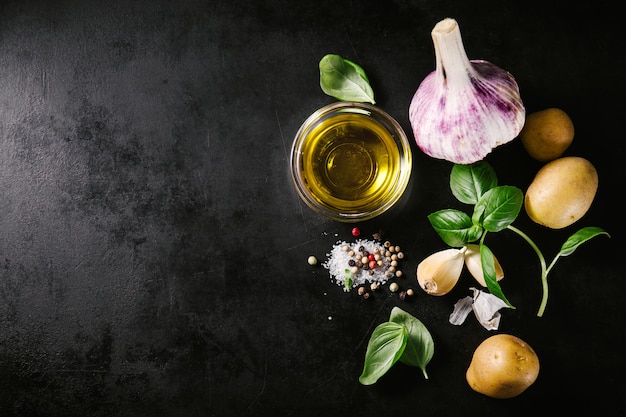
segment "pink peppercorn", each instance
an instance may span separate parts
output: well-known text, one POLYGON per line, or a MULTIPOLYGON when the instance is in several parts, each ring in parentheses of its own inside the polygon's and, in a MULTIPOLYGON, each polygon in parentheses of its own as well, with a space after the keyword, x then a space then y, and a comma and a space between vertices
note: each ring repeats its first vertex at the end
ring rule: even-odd
POLYGON ((375 255, 373 254, 369 254, 368 256, 368 260, 370 261, 374 261, 375 259, 375 255))
POLYGON ((357 227, 356 227, 352 229, 352 232, 351 232, 354 237, 356 237, 360 236, 361 233, 359 228, 357 227))
POLYGON ((376 261, 375 260, 371 260, 369 263, 369 268, 371 269, 375 269, 378 265, 376 261))

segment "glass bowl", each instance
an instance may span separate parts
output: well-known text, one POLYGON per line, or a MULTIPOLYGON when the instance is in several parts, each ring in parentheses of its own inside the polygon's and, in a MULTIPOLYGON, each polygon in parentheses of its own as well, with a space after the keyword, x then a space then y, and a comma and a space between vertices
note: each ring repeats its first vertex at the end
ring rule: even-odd
POLYGON ((408 184, 412 166, 412 156, 408 139, 404 131, 397 121, 383 110, 370 104, 353 102, 336 102, 319 109, 309 116, 298 130, 291 151, 291 173, 298 195, 311 209, 334 220, 345 222, 355 222, 371 219, 387 211, 401 198, 408 184))

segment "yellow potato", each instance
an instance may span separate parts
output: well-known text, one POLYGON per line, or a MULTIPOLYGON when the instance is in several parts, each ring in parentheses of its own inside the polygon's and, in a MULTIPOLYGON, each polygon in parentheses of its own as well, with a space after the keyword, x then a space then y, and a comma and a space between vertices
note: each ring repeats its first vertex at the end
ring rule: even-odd
POLYGON ((485 339, 476 349, 466 373, 466 379, 471 388, 475 391, 493 398, 504 399, 511 398, 519 395, 535 382, 539 373, 540 366, 538 357, 532 347, 518 337, 507 334, 498 334, 485 339))
POLYGON ((568 226, 579 220, 589 209, 595 197, 598 186, 598 174, 593 164, 584 158, 571 156, 558 158, 546 164, 539 170, 526 192, 524 202, 524 207, 530 219, 539 224, 554 229, 560 229, 568 226))
POLYGON ((530 156, 538 161, 545 162, 553 160, 561 156, 570 145, 574 138, 574 126, 572 121, 568 114, 562 110, 557 108, 549 108, 543 110, 528 114, 526 118, 525 124, 519 135, 521 141, 524 147, 530 156))

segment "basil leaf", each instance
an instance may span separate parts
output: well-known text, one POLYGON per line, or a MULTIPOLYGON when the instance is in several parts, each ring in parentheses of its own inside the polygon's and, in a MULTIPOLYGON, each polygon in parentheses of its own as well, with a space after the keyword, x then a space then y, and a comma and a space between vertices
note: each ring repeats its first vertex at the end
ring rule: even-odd
POLYGON ((460 202, 468 204, 476 204, 483 194, 498 185, 497 175, 491 165, 484 161, 480 161, 473 164, 467 165, 455 164, 452 169, 450 177, 450 186, 452 193, 460 202))
POLYGON ((481 260, 485 282, 490 293, 496 296, 505 302, 510 308, 515 308, 507 299, 503 293, 497 280, 494 256, 491 250, 484 244, 479 244, 481 260))
POLYGON ((391 312, 390 321, 401 324, 406 328, 408 335, 406 347, 400 359, 401 362, 407 365, 417 367, 421 369, 425 379, 429 379, 426 371, 426 367, 432 358, 434 353, 434 342, 430 333, 424 324, 420 320, 398 307, 394 307, 391 312))
POLYGON ((369 80, 363 68, 357 64, 345 58, 343 58, 344 63, 349 66, 352 66, 357 73, 367 82, 369 83, 369 80))
POLYGON ((522 192, 519 188, 512 186, 498 186, 487 191, 479 200, 474 208, 474 212, 472 218, 473 222, 480 225, 486 230, 490 232, 497 232, 503 230, 508 226, 517 218, 522 206, 524 197, 522 192))
POLYGON ((610 238, 610 236, 607 232, 602 229, 598 227, 584 227, 578 231, 568 238, 561 248, 557 256, 567 256, 572 254, 580 245, 596 236, 604 234, 610 238))
POLYGON ((452 247, 463 247, 468 243, 478 240, 482 233, 482 227, 472 224, 472 219, 465 213, 461 211, 452 209, 444 209, 431 214, 428 217, 429 222, 445 243, 452 247))
POLYGON ((320 86, 324 93, 341 101, 369 102, 375 105, 374 94, 363 68, 351 61, 347 60, 336 54, 328 54, 323 57, 319 63, 320 77, 320 86))
POLYGON ((373 384, 381 377, 397 362, 404 352, 407 342, 407 329, 401 324, 389 321, 380 324, 374 329, 367 346, 363 371, 359 378, 359 382, 364 385, 369 385, 373 384))
POLYGON ((352 288, 353 282, 352 273, 349 269, 345 269, 345 271, 344 271, 346 275, 344 281, 344 287, 348 290, 350 290, 352 288))

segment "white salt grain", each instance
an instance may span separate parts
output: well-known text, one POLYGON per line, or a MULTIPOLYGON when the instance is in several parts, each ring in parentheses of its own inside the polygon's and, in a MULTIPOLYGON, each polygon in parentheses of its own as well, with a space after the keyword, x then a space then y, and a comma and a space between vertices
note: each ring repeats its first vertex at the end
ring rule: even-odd
POLYGON ((328 270, 332 280, 347 292, 351 289, 369 283, 377 283, 380 285, 385 284, 390 277, 386 272, 390 266, 390 260, 382 259, 379 262, 379 266, 373 269, 369 269, 357 268, 357 272, 351 272, 352 266, 348 265, 350 260, 359 261, 363 256, 359 248, 362 247, 366 251, 372 254, 379 252, 384 252, 384 246, 380 242, 364 239, 358 239, 352 244, 342 241, 338 241, 327 255, 327 260, 321 265, 328 270), (352 280, 352 285, 346 287, 346 279, 349 275, 352 280))

